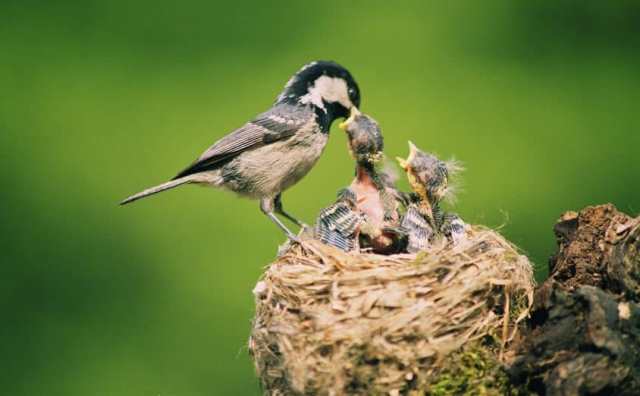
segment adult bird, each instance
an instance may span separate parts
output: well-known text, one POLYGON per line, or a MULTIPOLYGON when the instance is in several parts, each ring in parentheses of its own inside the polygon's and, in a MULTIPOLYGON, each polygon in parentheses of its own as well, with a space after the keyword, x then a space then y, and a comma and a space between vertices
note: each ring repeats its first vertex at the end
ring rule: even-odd
POLYGON ((300 226, 304 224, 283 210, 281 194, 303 178, 317 162, 327 142, 331 125, 337 118, 346 118, 352 109, 360 106, 360 92, 357 84, 349 71, 337 63, 330 61, 315 61, 304 66, 291 77, 271 108, 216 142, 194 162, 168 182, 145 190, 124 200, 121 205, 185 184, 199 184, 231 190, 242 196, 260 200, 260 209, 293 240, 299 240, 275 214, 279 214, 300 226))

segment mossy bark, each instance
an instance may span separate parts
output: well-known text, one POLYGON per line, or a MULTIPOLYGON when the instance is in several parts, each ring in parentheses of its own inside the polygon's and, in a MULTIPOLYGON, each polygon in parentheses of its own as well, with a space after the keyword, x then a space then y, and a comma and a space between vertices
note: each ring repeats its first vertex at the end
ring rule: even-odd
POLYGON ((640 395, 640 307, 638 299, 640 295, 640 218, 634 219, 620 212, 612 204, 585 208, 580 213, 566 212, 555 226, 559 250, 551 259, 549 265, 550 277, 536 289, 531 316, 514 348, 515 358, 509 368, 512 384, 528 392, 547 395, 640 395))

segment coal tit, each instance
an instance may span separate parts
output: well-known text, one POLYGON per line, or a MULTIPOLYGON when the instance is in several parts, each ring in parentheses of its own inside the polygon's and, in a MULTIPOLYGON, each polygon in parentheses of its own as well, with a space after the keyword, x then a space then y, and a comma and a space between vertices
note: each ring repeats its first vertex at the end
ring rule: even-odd
POLYGON ((281 221, 275 214, 279 214, 300 225, 299 221, 284 211, 281 199, 281 193, 302 179, 316 163, 327 143, 330 127, 334 120, 348 117, 352 108, 358 108, 360 104, 360 92, 357 84, 349 71, 337 63, 329 61, 316 61, 306 65, 291 77, 271 108, 216 142, 189 166, 178 174, 169 182, 152 187, 125 199, 121 205, 185 184, 199 184, 230 190, 240 195, 259 200, 261 210, 293 240, 298 239, 281 221))

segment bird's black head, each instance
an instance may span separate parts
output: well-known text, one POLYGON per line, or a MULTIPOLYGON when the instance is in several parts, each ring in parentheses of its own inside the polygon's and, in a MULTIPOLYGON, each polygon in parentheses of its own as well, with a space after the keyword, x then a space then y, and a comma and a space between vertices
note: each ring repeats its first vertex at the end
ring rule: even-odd
POLYGON ((284 89, 277 99, 277 103, 288 103, 314 106, 316 113, 328 130, 334 119, 348 117, 351 107, 360 107, 360 89, 349 71, 337 63, 330 61, 315 61, 304 66, 289 80, 284 89))

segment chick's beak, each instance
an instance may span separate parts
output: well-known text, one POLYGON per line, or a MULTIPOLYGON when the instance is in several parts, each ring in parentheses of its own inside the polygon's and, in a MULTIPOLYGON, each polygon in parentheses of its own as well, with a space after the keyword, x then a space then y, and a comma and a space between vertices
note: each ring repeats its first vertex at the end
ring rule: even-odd
POLYGON ((406 171, 408 170, 408 161, 400 157, 396 157, 396 159, 398 162, 401 168, 406 171))
POLYGON ((418 151, 418 149, 413 142, 409 141, 408 144, 409 144, 410 152, 408 157, 406 161, 409 163, 410 163, 414 160, 416 155, 418 151))
POLYGON ((345 131, 350 123, 354 121, 355 117, 360 114, 359 110, 354 106, 352 106, 351 109, 349 118, 339 124, 339 128, 345 131))

